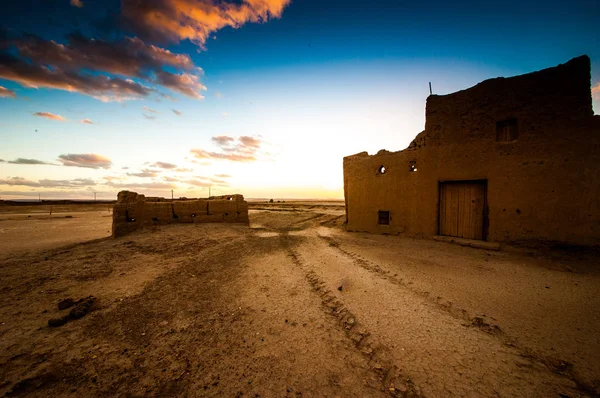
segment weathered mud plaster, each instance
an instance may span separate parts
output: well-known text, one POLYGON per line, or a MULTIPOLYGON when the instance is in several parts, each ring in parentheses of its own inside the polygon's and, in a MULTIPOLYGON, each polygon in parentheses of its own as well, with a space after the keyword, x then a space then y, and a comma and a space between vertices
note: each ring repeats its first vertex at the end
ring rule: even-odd
POLYGON ((520 76, 487 80, 471 88, 448 95, 432 95, 427 98, 425 128, 406 149, 398 152, 381 151, 371 157, 365 152, 343 158, 347 230, 399 234, 417 237, 431 237, 437 235, 461 236, 461 230, 475 229, 479 234, 475 239, 503 242, 561 242, 578 245, 600 245, 600 116, 593 115, 590 82, 590 59, 586 56, 581 56, 559 66, 520 76), (482 206, 481 220, 469 213, 478 213, 476 206, 482 206), (472 181, 451 185, 444 182, 472 181))
POLYGON ((177 223, 202 223, 215 222, 248 223, 248 205, 243 196, 238 194, 232 195, 215 196, 205 199, 181 199, 171 200, 163 198, 147 198, 143 195, 128 191, 120 191, 118 195, 118 200, 114 207, 112 233, 113 237, 119 237, 139 229, 150 226, 177 223))

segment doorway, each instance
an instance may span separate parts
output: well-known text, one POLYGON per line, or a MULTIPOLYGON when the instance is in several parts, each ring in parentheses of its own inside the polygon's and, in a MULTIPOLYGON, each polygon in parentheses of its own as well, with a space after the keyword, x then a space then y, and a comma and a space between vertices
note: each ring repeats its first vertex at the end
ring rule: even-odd
POLYGON ((487 205, 486 201, 487 197, 487 180, 475 180, 473 181, 448 181, 439 183, 439 235, 451 236, 469 239, 486 240, 486 228, 487 223, 486 214, 487 205))

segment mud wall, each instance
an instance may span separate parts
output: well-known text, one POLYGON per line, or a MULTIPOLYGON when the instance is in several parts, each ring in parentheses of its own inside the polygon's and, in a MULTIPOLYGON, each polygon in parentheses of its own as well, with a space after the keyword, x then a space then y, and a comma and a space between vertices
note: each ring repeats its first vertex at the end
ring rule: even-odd
POLYGON ((215 222, 248 223, 248 205, 242 195, 227 195, 202 199, 194 199, 170 200, 162 198, 148 198, 134 192, 122 191, 118 195, 118 200, 114 207, 112 233, 113 237, 119 237, 139 229, 152 226, 176 223, 211 223, 215 222))
POLYGON ((373 156, 363 153, 344 158, 344 178, 349 230, 399 234, 421 237, 438 235, 439 182, 443 181, 487 180, 487 240, 504 242, 551 241, 587 245, 600 245, 600 201, 596 198, 600 188, 600 117, 593 115, 590 85, 590 60, 584 55, 557 67, 521 76, 488 80, 466 90, 444 96, 431 95, 427 100, 425 129, 407 149, 396 153, 381 151, 373 156), (515 121, 517 138, 508 140, 499 138, 498 122, 515 121), (378 225, 378 210, 390 210, 390 225, 378 225), (385 166, 385 173, 379 172, 381 166, 385 166), (411 171, 411 165, 415 165, 417 171, 411 171))

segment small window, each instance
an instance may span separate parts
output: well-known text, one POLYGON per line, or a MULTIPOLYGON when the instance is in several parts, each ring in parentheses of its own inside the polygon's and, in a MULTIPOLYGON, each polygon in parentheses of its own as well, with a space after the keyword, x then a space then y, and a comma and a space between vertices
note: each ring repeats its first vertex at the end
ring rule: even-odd
POLYGON ((390 223, 390 213, 389 211, 385 211, 379 210, 378 213, 378 224, 381 225, 389 225, 390 223))
POLYGON ((384 174, 386 173, 386 169, 385 166, 382 165, 378 168, 377 173, 378 174, 384 174))
POLYGON ((497 122, 496 127, 496 142, 509 142, 514 141, 518 138, 517 119, 508 119, 503 121, 497 122))
POLYGON ((416 161, 410 161, 409 164, 409 172, 416 172, 417 170, 417 168, 416 161))

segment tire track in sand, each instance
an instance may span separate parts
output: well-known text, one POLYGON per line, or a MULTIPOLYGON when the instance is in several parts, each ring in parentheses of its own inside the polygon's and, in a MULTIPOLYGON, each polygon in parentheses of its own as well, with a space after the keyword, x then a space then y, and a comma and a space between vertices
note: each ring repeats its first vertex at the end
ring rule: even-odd
POLYGON ((377 388, 393 397, 422 397, 420 389, 414 384, 410 377, 402 373, 398 367, 394 364, 389 353, 389 349, 374 339, 369 331, 347 307, 335 295, 326 285, 313 270, 309 269, 301 255, 293 249, 294 245, 290 242, 294 238, 284 233, 281 238, 290 258, 295 265, 302 270, 304 275, 312 290, 320 297, 322 310, 335 318, 340 326, 345 330, 346 336, 353 343, 357 350, 369 360, 369 365, 374 375, 373 379, 369 380, 369 387, 377 388))
POLYGON ((488 322, 482 317, 470 315, 467 310, 455 306, 441 297, 432 295, 428 292, 419 290, 406 283, 390 271, 356 253, 341 246, 339 242, 330 236, 319 235, 319 237, 345 256, 351 259, 355 264, 377 276, 428 301, 458 320, 466 322, 462 325, 468 328, 475 328, 495 337, 502 343, 519 351, 521 356, 546 367, 549 371, 566 377, 575 383, 579 391, 590 396, 595 396, 594 388, 579 378, 574 371, 571 363, 555 357, 548 357, 535 353, 530 349, 519 344, 518 339, 505 333, 499 326, 488 322))

